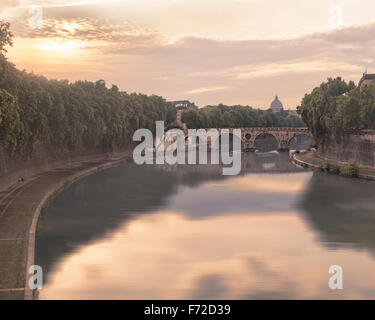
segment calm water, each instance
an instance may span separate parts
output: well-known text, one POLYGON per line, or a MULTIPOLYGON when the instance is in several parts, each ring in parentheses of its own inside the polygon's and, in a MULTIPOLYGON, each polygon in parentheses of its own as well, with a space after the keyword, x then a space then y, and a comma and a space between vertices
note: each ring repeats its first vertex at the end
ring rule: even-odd
POLYGON ((58 195, 44 213, 38 227, 37 242, 37 264, 42 265, 45 275, 45 286, 39 295, 42 299, 218 299, 375 298, 375 183, 359 180, 354 180, 302 170, 289 163, 287 154, 269 153, 265 154, 243 154, 242 173, 235 177, 223 177, 219 166, 149 166, 139 167, 131 163, 97 173, 78 182, 58 195), (344 271, 344 289, 332 291, 328 287, 330 265, 340 265, 344 271))

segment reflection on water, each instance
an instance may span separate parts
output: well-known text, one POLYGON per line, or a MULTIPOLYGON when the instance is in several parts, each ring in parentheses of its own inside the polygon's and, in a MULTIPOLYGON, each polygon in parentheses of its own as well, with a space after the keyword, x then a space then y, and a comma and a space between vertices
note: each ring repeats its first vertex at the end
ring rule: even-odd
POLYGON ((321 241, 331 248, 341 248, 366 249, 375 256, 375 183, 363 180, 349 179, 341 177, 327 175, 315 174, 311 180, 306 196, 301 199, 300 205, 300 209, 306 212, 306 219, 309 223, 310 227, 317 231, 321 241))
POLYGON ((241 175, 234 177, 223 177, 219 166, 151 166, 139 167, 130 163, 89 176, 59 194, 43 215, 37 232, 37 263, 42 266, 46 277, 45 285, 40 294, 40 299, 204 299, 375 298, 374 250, 375 246, 375 183, 329 176, 299 169, 288 162, 288 154, 269 153, 265 154, 243 154, 241 175), (328 268, 336 263, 344 268, 344 291, 328 289, 328 268))

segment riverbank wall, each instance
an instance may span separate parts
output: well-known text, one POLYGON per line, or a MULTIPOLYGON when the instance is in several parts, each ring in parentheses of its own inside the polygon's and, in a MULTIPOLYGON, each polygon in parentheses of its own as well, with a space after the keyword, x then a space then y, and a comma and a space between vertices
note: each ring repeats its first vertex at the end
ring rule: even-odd
MULTIPOLYGON (((83 149, 72 151, 43 143, 36 143, 32 155, 28 156, 24 156, 18 155, 10 156, 3 146, 0 145, 0 191, 5 189, 12 185, 17 184, 18 180, 22 177, 27 180, 36 175, 57 168, 70 165, 76 162, 91 161, 89 160, 112 152, 101 149, 83 149)), ((122 152, 128 148, 123 148, 125 149, 114 150, 114 152, 122 152)))
POLYGON ((38 221, 41 211, 51 197, 72 183, 90 174, 119 164, 124 161, 131 159, 132 149, 128 148, 121 151, 117 151, 96 156, 83 155, 84 159, 80 161, 76 158, 72 159, 72 163, 59 167, 53 162, 54 168, 33 176, 25 181, 0 192, 0 241, 0 255, 0 273, 8 276, 0 278, 0 299, 33 299, 35 291, 30 289, 28 283, 30 266, 34 265, 35 247, 35 235, 38 221))
POLYGON ((367 130, 365 131, 360 131, 359 133, 347 134, 337 138, 333 137, 326 138, 324 142, 319 146, 317 151, 319 156, 323 158, 338 161, 344 163, 355 163, 360 166, 366 167, 375 168, 375 130, 367 130))

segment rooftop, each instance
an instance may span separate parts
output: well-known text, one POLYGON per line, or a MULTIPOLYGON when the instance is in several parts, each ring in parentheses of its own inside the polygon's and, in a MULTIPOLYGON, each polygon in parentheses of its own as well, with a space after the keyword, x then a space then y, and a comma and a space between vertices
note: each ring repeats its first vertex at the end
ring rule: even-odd
POLYGON ((362 78, 360 80, 358 86, 361 87, 365 85, 367 85, 375 83, 375 74, 371 74, 367 73, 367 69, 363 74, 362 78))

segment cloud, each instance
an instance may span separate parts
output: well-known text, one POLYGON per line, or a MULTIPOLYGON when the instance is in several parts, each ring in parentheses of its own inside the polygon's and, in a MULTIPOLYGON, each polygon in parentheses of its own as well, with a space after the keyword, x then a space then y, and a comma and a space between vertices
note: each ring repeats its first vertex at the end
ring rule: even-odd
POLYGON ((207 92, 211 92, 215 91, 226 90, 227 88, 228 87, 220 86, 218 87, 204 87, 191 90, 187 91, 187 93, 192 94, 197 94, 207 92))
MULTIPOLYGON (((55 1, 55 6, 44 9, 43 29, 30 29, 27 25, 27 15, 22 16, 12 26, 17 37, 42 42, 43 39, 61 40, 60 46, 66 41, 83 42, 81 48, 89 50, 96 49, 95 66, 110 82, 119 84, 124 90, 159 94, 173 100, 185 98, 195 101, 199 105, 219 103, 236 104, 245 104, 265 108, 277 92, 287 108, 292 108, 299 104, 303 95, 329 77, 342 76, 347 80, 358 80, 365 68, 375 72, 375 23, 348 27, 332 31, 315 33, 299 37, 274 39, 222 40, 192 36, 179 38, 173 41, 164 34, 134 22, 138 19, 121 21, 103 14, 104 18, 97 16, 98 6, 86 6, 82 3, 74 8, 70 6, 60 6, 55 1)), ((65 73, 64 77, 75 78, 83 72, 75 65, 73 74, 65 73)), ((54 76, 53 72, 49 71, 48 75, 54 76)))
POLYGON ((141 28, 126 21, 120 24, 113 24, 107 19, 82 18, 70 19, 43 19, 42 24, 42 28, 38 29, 30 29, 24 18, 19 18, 13 29, 16 35, 26 38, 53 38, 61 40, 68 40, 89 42, 96 41, 102 41, 107 43, 115 43, 119 45, 133 45, 136 43, 140 45, 150 44, 156 42, 157 34, 150 32, 146 29, 141 28))
POLYGON ((2 15, 3 19, 11 22, 11 28, 16 37, 28 39, 56 39, 60 41, 71 41, 96 42, 101 41, 107 44, 114 43, 122 47, 126 47, 132 45, 144 45, 154 43, 158 37, 157 33, 139 25, 136 22, 125 19, 118 21, 104 15, 98 14, 98 8, 104 9, 105 0, 82 0, 62 1, 58 0, 44 1, 46 0, 34 1, 22 0, 16 1, 6 0, 0 6, 0 8, 5 10, 2 15), (37 6, 40 10, 40 16, 37 17, 40 28, 30 27, 30 23, 36 16, 34 11, 37 6))
MULTIPOLYGON (((235 67, 275 63, 303 62, 312 58, 322 60, 332 59, 337 62, 337 57, 343 58, 346 62, 362 64, 362 59, 373 55, 375 51, 375 47, 370 44, 374 44, 375 24, 361 27, 354 27, 332 32, 315 34, 293 39, 277 40, 216 41, 218 40, 196 38, 184 38, 168 46, 152 47, 134 51, 135 54, 145 54, 152 51, 153 54, 163 55, 173 59, 171 62, 179 63, 184 62, 187 66, 198 65, 204 68, 195 71, 202 73, 206 69, 216 68, 225 69, 235 67)), ((133 50, 124 48, 116 48, 113 52, 131 54, 133 50)))
POLYGON ((155 93, 158 89, 164 95, 173 99, 182 97, 191 99, 200 105, 220 102, 233 104, 240 103, 263 107, 267 107, 274 94, 278 92, 287 108, 296 106, 305 93, 329 77, 342 76, 347 80, 359 80, 364 69, 375 70, 374 56, 375 50, 374 42, 375 24, 360 26, 355 26, 325 33, 318 33, 291 39, 226 41, 189 37, 183 38, 170 44, 156 43, 144 47, 135 46, 131 47, 111 46, 105 49, 108 54, 119 60, 131 57, 140 61, 147 61, 143 74, 155 72, 155 78, 169 79, 164 85, 159 82, 151 83, 155 93))
POLYGON ((16 7, 21 3, 17 0, 1 0, 0 5, 0 13, 2 13, 8 9, 16 7))

